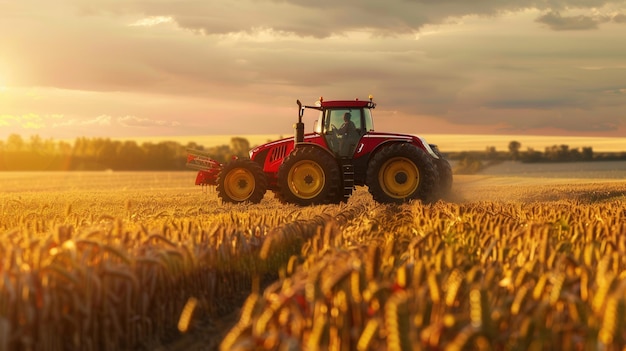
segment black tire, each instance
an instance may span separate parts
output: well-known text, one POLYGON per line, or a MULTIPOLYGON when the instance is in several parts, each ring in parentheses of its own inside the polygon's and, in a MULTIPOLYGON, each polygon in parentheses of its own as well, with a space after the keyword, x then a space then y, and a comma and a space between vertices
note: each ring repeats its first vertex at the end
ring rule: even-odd
POLYGON ((435 165, 437 169, 438 173, 437 196, 440 198, 446 196, 450 193, 452 187, 453 179, 453 172, 450 164, 438 151, 434 151, 440 159, 435 160, 435 165))
POLYGON ((278 188, 277 197, 281 202, 292 203, 304 206, 318 204, 326 204, 338 202, 338 193, 341 188, 341 178, 339 172, 339 167, 333 156, 327 152, 317 147, 311 146, 302 146, 296 148, 285 158, 278 171, 278 188))
POLYGON ((436 191, 437 181, 437 170, 432 157, 423 150, 409 143, 397 143, 385 147, 372 156, 368 166, 366 181, 370 193, 377 202, 386 203, 401 203, 411 200, 418 199, 429 203, 436 191))
POLYGON ((223 202, 236 203, 246 202, 259 203, 263 198, 268 187, 267 178, 260 165, 257 163, 248 159, 235 159, 224 165, 217 178, 217 191, 219 196, 223 202))

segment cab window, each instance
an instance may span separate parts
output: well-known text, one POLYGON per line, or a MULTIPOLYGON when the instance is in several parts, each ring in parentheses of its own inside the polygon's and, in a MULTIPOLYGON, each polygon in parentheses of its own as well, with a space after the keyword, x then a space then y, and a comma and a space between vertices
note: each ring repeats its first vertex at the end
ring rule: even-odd
POLYGON ((322 134, 323 130, 322 131, 323 127, 325 130, 326 126, 324 125, 323 124, 323 113, 324 112, 320 111, 318 117, 318 118, 314 123, 314 132, 319 133, 317 134, 322 134))
POLYGON ((362 134, 370 131, 374 131, 373 121, 372 114, 370 109, 365 109, 363 110, 364 114, 365 127, 361 133, 362 134))
POLYGON ((361 135, 363 132, 361 114, 361 109, 333 109, 331 110, 326 110, 326 114, 324 130, 327 132, 331 132, 333 124, 336 128, 340 128, 344 122, 343 117, 345 113, 351 113, 351 120, 355 125, 357 130, 361 135))

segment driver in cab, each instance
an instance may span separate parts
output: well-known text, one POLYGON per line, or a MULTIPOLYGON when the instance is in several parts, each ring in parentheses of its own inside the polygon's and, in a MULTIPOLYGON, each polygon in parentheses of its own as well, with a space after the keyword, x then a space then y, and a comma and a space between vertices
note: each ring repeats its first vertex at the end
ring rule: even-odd
POLYGON ((351 121, 351 113, 347 112, 343 115, 344 122, 341 127, 335 130, 336 135, 341 137, 339 144, 339 154, 342 156, 349 156, 353 151, 359 138, 359 134, 353 121, 351 121))
POLYGON ((351 121, 351 113, 347 112, 346 112, 343 117, 344 122, 339 129, 336 130, 336 134, 345 138, 346 137, 358 134, 354 122, 351 121))

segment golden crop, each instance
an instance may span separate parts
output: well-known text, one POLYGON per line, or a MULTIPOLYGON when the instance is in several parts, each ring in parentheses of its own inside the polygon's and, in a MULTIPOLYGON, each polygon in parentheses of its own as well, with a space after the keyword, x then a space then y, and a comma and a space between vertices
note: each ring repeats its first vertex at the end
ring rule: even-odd
POLYGON ((301 263, 286 276, 258 295, 252 294, 244 306, 242 317, 221 345, 223 350, 234 349, 280 349, 339 350, 534 349, 585 350, 598 349, 621 350, 626 344, 626 206, 620 201, 586 204, 574 201, 560 201, 548 203, 511 204, 496 203, 438 204, 426 206, 419 203, 363 209, 363 213, 341 226, 331 225, 305 245, 300 256, 301 263))
POLYGON ((474 349, 524 350, 528 349, 621 350, 626 346, 626 191, 617 187, 608 198, 581 197, 546 201, 455 201, 424 205, 418 202, 397 206, 375 204, 365 190, 359 189, 348 204, 299 208, 280 204, 268 196, 260 205, 220 205, 215 195, 188 188, 189 178, 182 173, 126 175, 85 175, 61 184, 57 176, 26 185, 13 179, 13 188, 0 194, 0 350, 107 350, 159 348, 245 350, 451 350, 474 349), (235 311, 237 320, 233 324, 219 324, 235 311))

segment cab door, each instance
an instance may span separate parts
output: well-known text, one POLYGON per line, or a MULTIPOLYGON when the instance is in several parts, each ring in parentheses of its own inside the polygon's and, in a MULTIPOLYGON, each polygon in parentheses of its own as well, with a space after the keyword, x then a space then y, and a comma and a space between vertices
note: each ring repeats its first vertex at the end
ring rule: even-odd
POLYGON ((339 157, 350 157, 352 156, 361 137, 364 133, 362 118, 362 109, 337 108, 339 109, 327 109, 325 112, 323 127, 323 132, 326 142, 333 153, 339 157), (337 131, 344 123, 343 117, 345 113, 351 113, 351 120, 355 125, 357 133, 348 135, 348 136, 337 133, 337 131))

